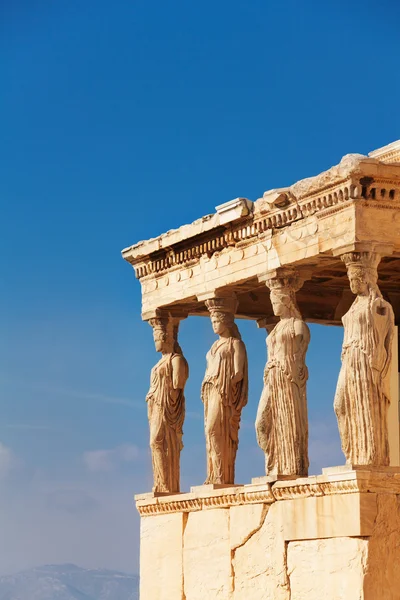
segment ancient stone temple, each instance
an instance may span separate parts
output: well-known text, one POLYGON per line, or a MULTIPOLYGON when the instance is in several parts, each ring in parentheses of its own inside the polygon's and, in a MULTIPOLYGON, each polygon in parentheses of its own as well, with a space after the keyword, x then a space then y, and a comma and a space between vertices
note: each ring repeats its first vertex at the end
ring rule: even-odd
POLYGON ((142 318, 150 323, 161 358, 152 371, 147 398, 154 480, 154 491, 135 496, 141 519, 141 600, 398 600, 400 596, 400 490, 398 324, 400 320, 400 141, 365 155, 346 154, 338 164, 317 176, 302 180, 289 187, 271 190, 254 202, 241 197, 216 207, 216 213, 123 250, 123 258, 133 266, 142 288, 142 318), (324 468, 322 473, 308 476, 307 352, 311 334, 307 323, 344 326, 341 368, 333 401, 346 465, 324 468), (196 316, 210 318, 217 339, 208 352, 202 389, 207 467, 207 483, 180 491, 180 458, 185 412, 185 385, 190 368, 178 341, 179 321, 196 316), (265 457, 265 473, 249 473, 248 481, 239 486, 235 480, 235 462, 240 434, 241 413, 248 400, 248 358, 240 333, 240 319, 252 319, 265 330, 268 354, 255 428, 258 444, 265 457))

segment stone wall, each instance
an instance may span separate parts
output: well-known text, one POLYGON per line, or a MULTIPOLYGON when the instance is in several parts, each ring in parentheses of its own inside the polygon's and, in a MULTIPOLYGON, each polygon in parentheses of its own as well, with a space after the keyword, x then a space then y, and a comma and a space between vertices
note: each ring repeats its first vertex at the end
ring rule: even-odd
POLYGON ((311 477, 289 482, 268 483, 219 489, 207 485, 192 489, 191 493, 160 497, 149 494, 136 497, 141 515, 141 600, 399 600, 400 593, 400 472, 392 468, 385 471, 331 471, 319 477, 311 477))

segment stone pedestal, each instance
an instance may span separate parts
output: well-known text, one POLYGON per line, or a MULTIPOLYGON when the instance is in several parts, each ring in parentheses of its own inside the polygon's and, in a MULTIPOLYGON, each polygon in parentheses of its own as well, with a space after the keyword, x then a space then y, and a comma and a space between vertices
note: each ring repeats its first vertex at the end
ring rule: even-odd
POLYGON ((137 507, 141 516, 141 561, 140 574, 140 600, 399 600, 400 594, 400 468, 373 469, 347 466, 325 469, 322 475, 288 481, 269 482, 218 489, 202 486, 187 493, 170 496, 141 495, 136 497, 137 507))

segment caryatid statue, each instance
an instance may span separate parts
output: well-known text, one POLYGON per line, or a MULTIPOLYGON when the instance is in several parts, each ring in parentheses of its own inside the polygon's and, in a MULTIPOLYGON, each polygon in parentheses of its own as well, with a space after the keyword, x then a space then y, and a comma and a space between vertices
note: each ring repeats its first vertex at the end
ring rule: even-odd
POLYGON ((344 339, 342 351, 342 364, 335 395, 334 408, 337 417, 343 452, 348 464, 389 466, 389 452, 387 418, 389 403, 389 373, 391 361, 391 348, 394 331, 394 315, 391 305, 383 299, 377 284, 377 269, 380 259, 378 254, 370 252, 350 252, 341 257, 347 268, 351 291, 357 296, 350 309, 342 318, 344 329, 344 339))
POLYGON ((202 385, 201 395, 204 406, 207 461, 207 475, 206 484, 234 484, 235 474, 235 462, 238 445, 238 435, 242 409, 247 404, 248 396, 248 370, 246 349, 234 320, 234 315, 237 309, 237 301, 235 296, 214 298, 206 301, 206 305, 211 315, 212 328, 219 338, 212 346, 207 355, 207 366, 205 375, 202 385))
POLYGON ((268 360, 264 372, 264 386, 259 404, 256 420, 256 432, 258 444, 265 453, 265 461, 266 475, 274 476, 307 476, 309 463, 308 456, 308 423, 306 389, 308 374, 305 358, 310 338, 309 328, 303 320, 297 305, 295 293, 301 287, 303 280, 299 279, 294 271, 287 270, 267 280, 266 284, 270 289, 270 297, 274 314, 281 318, 267 337, 268 360))
POLYGON ((146 398, 148 405, 148 415, 150 430, 150 442, 154 481, 153 492, 175 493, 180 491, 180 454, 183 447, 182 439, 185 410, 184 388, 188 377, 188 365, 177 340, 178 325, 180 321, 168 316, 149 320, 152 327, 156 350, 162 353, 162 357, 152 370, 151 375, 150 388, 146 398))

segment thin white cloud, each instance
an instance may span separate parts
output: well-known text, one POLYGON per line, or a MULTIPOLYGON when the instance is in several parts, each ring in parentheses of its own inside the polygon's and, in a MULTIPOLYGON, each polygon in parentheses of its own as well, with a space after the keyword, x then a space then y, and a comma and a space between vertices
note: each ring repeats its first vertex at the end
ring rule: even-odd
POLYGON ((0 373, 0 383, 11 385, 18 388, 29 389, 36 391, 69 397, 77 399, 101 402, 103 403, 116 404, 138 409, 146 409, 146 403, 127 398, 103 394, 95 392, 90 392, 52 386, 36 382, 24 382, 13 380, 0 373))
POLYGON ((18 463, 17 459, 11 449, 6 446, 0 442, 0 479, 6 477, 11 470, 16 467, 18 463))
POLYGON ((35 430, 46 431, 54 431, 54 428, 50 426, 46 425, 39 424, 19 423, 8 423, 10 424, 5 424, 4 427, 8 429, 23 430, 30 430, 37 431, 35 430))
POLYGON ((139 456, 139 450, 137 446, 128 444, 124 444, 112 449, 103 449, 88 451, 83 454, 83 461, 87 469, 92 472, 101 472, 112 471, 114 470, 123 463, 136 461, 139 456))
POLYGON ((63 389, 53 389, 49 388, 46 390, 52 393, 57 393, 65 395, 79 399, 89 400, 112 404, 116 404, 125 406, 133 408, 138 408, 145 409, 146 407, 145 402, 139 402, 125 398, 105 395, 98 393, 91 393, 79 391, 63 389))

